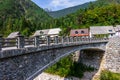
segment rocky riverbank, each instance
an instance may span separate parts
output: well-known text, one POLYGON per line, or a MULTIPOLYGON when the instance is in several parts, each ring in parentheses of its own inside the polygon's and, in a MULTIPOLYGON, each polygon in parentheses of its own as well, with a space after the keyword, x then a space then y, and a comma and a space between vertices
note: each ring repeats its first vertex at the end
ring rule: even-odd
POLYGON ((94 72, 85 72, 83 77, 80 79, 81 78, 71 77, 66 77, 68 78, 61 77, 57 75, 54 75, 46 73, 42 73, 37 77, 33 80, 91 80, 93 76, 94 76, 97 71, 92 71, 94 72))

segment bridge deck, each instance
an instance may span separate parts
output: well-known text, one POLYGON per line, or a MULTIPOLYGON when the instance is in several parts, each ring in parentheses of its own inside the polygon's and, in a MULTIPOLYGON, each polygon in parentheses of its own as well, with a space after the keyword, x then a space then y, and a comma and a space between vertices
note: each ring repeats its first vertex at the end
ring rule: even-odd
POLYGON ((87 38, 73 37, 63 37, 65 38, 61 37, 55 37, 55 39, 50 39, 50 37, 47 37, 43 42, 42 40, 42 44, 39 37, 37 36, 34 38, 26 38, 19 36, 21 37, 10 39, 7 38, 3 40, 4 39, 0 38, 0 51, 10 50, 14 49, 18 49, 22 48, 23 50, 23 48, 34 47, 47 46, 51 46, 63 44, 64 45, 65 44, 69 45, 73 44, 77 44, 92 43, 101 42, 108 41, 108 38, 87 38), (13 47, 8 47, 11 46, 13 47))

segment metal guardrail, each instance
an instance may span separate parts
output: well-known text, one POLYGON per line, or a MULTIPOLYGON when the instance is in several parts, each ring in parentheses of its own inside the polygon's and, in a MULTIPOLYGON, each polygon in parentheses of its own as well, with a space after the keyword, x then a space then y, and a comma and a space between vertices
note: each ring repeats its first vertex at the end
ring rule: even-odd
POLYGON ((17 38, 2 38, 0 35, 0 50, 2 50, 2 48, 9 47, 15 47, 16 46, 18 48, 24 48, 25 46, 34 45, 34 47, 38 47, 42 45, 43 44, 48 46, 51 45, 63 44, 78 43, 85 43, 100 42, 107 41, 110 39, 106 38, 88 38, 74 37, 70 37, 68 36, 64 37, 60 37, 58 36, 50 38, 52 37, 48 36, 44 37, 46 38, 41 38, 38 36, 32 37, 30 38, 22 36, 18 36, 17 38))

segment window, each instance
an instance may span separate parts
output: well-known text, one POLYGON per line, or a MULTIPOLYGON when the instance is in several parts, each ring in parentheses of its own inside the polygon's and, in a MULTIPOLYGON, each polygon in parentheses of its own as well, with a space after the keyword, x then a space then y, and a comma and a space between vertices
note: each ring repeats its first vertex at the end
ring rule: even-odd
POLYGON ((112 32, 112 30, 109 30, 109 32, 112 32))
POLYGON ((86 32, 82 31, 80 32, 83 34, 86 32))
POLYGON ((78 31, 75 31, 75 34, 78 34, 78 31))
POLYGON ((110 35, 113 36, 113 34, 110 35))
POLYGON ((43 35, 45 33, 42 31, 40 31, 40 35, 43 35))

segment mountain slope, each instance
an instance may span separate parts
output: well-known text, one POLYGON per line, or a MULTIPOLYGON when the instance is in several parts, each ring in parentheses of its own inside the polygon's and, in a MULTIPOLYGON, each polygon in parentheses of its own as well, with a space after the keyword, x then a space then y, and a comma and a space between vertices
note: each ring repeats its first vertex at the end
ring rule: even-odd
POLYGON ((91 3, 92 2, 90 2, 80 5, 68 8, 57 11, 48 12, 48 14, 54 18, 57 18, 62 17, 75 12, 80 9, 84 9, 88 7, 91 3))
POLYGON ((0 16, 5 16, 6 14, 8 18, 9 16, 14 17, 18 17, 16 18, 23 16, 23 15, 27 18, 31 18, 35 17, 37 20, 37 18, 41 19, 39 17, 43 17, 41 18, 45 17, 43 18, 48 18, 49 16, 44 10, 36 5, 32 2, 30 1, 32 0, 1 0, 0 3, 0 16), (40 16, 38 17, 36 16, 40 16), (31 17, 32 16, 34 17, 31 17))
POLYGON ((95 6, 100 7, 105 6, 111 4, 120 4, 120 0, 95 0, 97 1, 90 2, 80 5, 68 8, 61 10, 49 12, 47 13, 54 18, 58 18, 63 17, 69 14, 74 13, 80 9, 90 8, 91 6, 95 6))
POLYGON ((63 35, 69 35, 70 28, 71 29, 76 29, 85 28, 89 28, 91 26, 105 26, 114 25, 112 26, 120 25, 120 4, 108 4, 110 5, 99 7, 94 7, 93 9, 81 10, 80 10, 73 14, 68 15, 59 19, 58 22, 62 21, 60 22, 62 23, 58 23, 62 25, 59 26, 62 26, 63 30, 62 28, 63 31, 60 33, 63 35))
MULTIPOLYGON (((44 27, 45 22, 51 21, 52 19, 43 9, 39 7, 30 0, 0 0, 0 28, 1 26, 0 34, 4 34, 6 35, 13 31, 18 31, 27 32, 27 31, 31 32, 31 28, 32 26, 32 31, 35 31, 35 29, 44 28, 43 25, 44 27), (6 32, 4 32, 4 30, 9 30, 6 32)), ((47 28, 46 26, 45 28, 47 28)))

